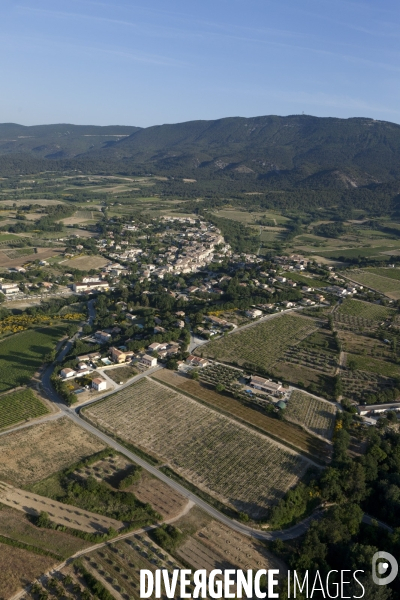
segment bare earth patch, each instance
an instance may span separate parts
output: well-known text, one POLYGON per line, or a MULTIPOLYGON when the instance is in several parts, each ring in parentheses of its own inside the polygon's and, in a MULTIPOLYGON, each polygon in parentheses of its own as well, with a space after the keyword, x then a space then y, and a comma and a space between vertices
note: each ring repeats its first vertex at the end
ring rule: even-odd
POLYGON ((0 478, 16 485, 25 485, 37 482, 79 460, 103 449, 106 445, 97 438, 89 434, 67 418, 62 418, 55 421, 51 421, 32 426, 0 437, 0 478))

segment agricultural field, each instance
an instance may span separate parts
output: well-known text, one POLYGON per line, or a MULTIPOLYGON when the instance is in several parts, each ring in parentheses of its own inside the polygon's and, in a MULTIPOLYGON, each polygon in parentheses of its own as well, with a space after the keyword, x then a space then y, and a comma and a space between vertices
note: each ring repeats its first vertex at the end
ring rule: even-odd
POLYGON ((378 304, 370 303, 350 298, 341 302, 337 310, 338 313, 351 316, 357 317, 363 320, 380 322, 392 318, 396 314, 394 310, 378 304))
POLYGON ((43 550, 50 552, 58 557, 59 562, 68 557, 74 554, 81 549, 91 545, 91 543, 65 532, 53 530, 45 528, 40 528, 31 523, 23 513, 13 508, 4 506, 0 512, 0 535, 34 547, 43 550))
POLYGON ((225 394, 218 393, 204 384, 182 376, 168 370, 161 370, 153 374, 152 378, 173 386, 179 391, 189 395, 236 419, 255 427, 281 442, 294 446, 300 451, 318 459, 330 460, 330 447, 299 427, 267 415, 264 411, 265 402, 261 402, 257 407, 254 403, 254 398, 250 399, 247 395, 239 400, 225 394))
POLYGON ((269 569, 280 567, 275 559, 266 551, 265 547, 251 539, 236 532, 219 522, 213 520, 205 526, 189 537, 182 546, 178 548, 177 555, 196 569, 205 569, 209 571, 216 568, 222 569, 233 568, 246 570, 250 569, 257 570, 262 568, 269 569))
POLYGON ((67 325, 60 325, 51 327, 32 329, 11 336, 0 342, 0 370, 1 374, 0 388, 0 392, 5 391, 18 386, 26 384, 43 362, 43 357, 56 346, 57 342, 65 335, 67 325))
POLYGON ((287 349, 295 342, 299 342, 317 329, 316 322, 312 319, 299 316, 285 314, 277 316, 268 320, 227 336, 200 347, 196 352, 207 358, 243 365, 247 363, 266 369, 270 369, 278 361, 283 357, 287 349))
POLYGON ((338 362, 338 351, 333 337, 331 333, 323 330, 313 333, 298 344, 290 347, 286 351, 284 357, 284 362, 309 369, 315 370, 328 375, 333 375, 336 369, 338 362))
POLYGON ((21 389, 10 393, 4 394, 0 396, 0 429, 3 429, 20 422, 41 416, 49 412, 48 410, 41 400, 29 389, 21 389))
POLYGON ((208 408, 189 398, 147 379, 142 379, 137 383, 83 410, 83 414, 96 425, 139 447, 166 462, 182 476, 211 495, 241 511, 246 512, 256 519, 267 515, 269 507, 303 476, 309 463, 305 458, 258 433, 208 408))
POLYGON ((400 281, 400 269, 398 268, 393 268, 375 267, 371 267, 364 270, 368 272, 387 278, 393 279, 399 281, 400 281))
MULTIPOLYGON (((15 258, 9 258, 4 251, 0 252, 0 268, 8 268, 12 267, 21 266, 21 263, 25 264, 31 262, 38 260, 48 259, 52 257, 57 256, 63 253, 64 249, 63 247, 51 248, 43 248, 37 247, 35 253, 32 247, 31 249, 31 253, 23 257, 19 256, 15 258)), ((49 233, 45 234, 43 233, 43 238, 49 236, 49 233)))
POLYGON ((379 375, 380 374, 359 370, 351 371, 347 369, 341 373, 341 377, 343 388, 343 395, 346 399, 354 401, 358 403, 364 402, 367 396, 371 394, 377 394, 387 389, 393 388, 395 381, 392 379, 379 375))
MULTIPOLYGON (((140 569, 147 569, 153 571, 158 568, 165 568, 171 573, 173 569, 183 569, 182 565, 151 540, 145 533, 137 534, 131 537, 103 547, 83 557, 82 561, 85 569, 92 573, 118 600, 139 600, 139 581, 140 569)), ((166 600, 166 595, 161 597, 166 600)))
POLYGON ((102 267, 106 265, 109 261, 102 256, 82 255, 83 256, 78 256, 62 263, 64 266, 82 270, 87 271, 91 269, 97 269, 102 267))
POLYGON ((17 488, 0 481, 0 502, 6 506, 13 507, 26 514, 37 516, 42 512, 46 512, 49 517, 50 521, 55 523, 64 527, 70 527, 88 533, 107 533, 111 527, 117 531, 123 527, 123 523, 113 518, 82 509, 77 510, 75 506, 71 506, 71 503, 65 504, 28 491, 17 488))
POLYGON ((105 445, 97 438, 89 434, 65 416, 56 420, 38 424, 0 436, 0 453, 2 458, 0 464, 0 478, 17 486, 27 486, 43 479, 53 472, 58 471, 81 459, 104 449, 105 445))
POLYGON ((39 555, 27 550, 14 547, 0 543, 0 563, 1 567, 0 590, 0 598, 5 600, 10 598, 22 588, 27 585, 39 575, 48 571, 51 567, 55 565, 58 561, 48 556, 39 555))
POLYGON ((377 291, 391 298, 396 299, 400 299, 400 281, 396 279, 369 271, 370 270, 358 269, 346 271, 343 275, 347 278, 357 283, 377 291))
POLYGON ((400 373, 400 368, 398 364, 387 360, 382 360, 365 355, 347 353, 346 360, 347 366, 351 360, 353 364, 353 370, 360 370, 365 371, 386 377, 399 377, 400 373))
POLYGON ((291 394, 287 403, 287 407, 285 411, 285 418, 299 424, 314 433, 329 440, 331 440, 335 423, 335 417, 337 410, 334 405, 298 390, 294 390, 291 394))
MULTIPOLYGON (((122 489, 127 492, 131 492, 144 504, 148 503, 166 519, 175 518, 183 511, 187 504, 187 499, 176 492, 170 487, 151 475, 147 471, 143 470, 129 482, 129 476, 135 468, 134 464, 125 457, 118 454, 113 454, 93 463, 77 469, 74 473, 74 477, 81 479, 91 477, 100 482, 103 481, 116 490, 122 489), (121 482, 125 485, 121 488, 121 482)), ((48 491, 52 496, 63 491, 57 490, 57 481, 52 481, 48 479, 34 486, 46 496, 48 491)))

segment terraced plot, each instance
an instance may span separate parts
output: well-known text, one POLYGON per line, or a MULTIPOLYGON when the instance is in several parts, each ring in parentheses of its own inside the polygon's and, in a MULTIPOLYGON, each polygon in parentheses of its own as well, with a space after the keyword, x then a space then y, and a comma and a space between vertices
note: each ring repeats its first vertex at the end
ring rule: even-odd
POLYGON ((303 426, 314 433, 328 439, 332 438, 335 421, 336 409, 334 405, 319 399, 315 397, 297 390, 291 393, 285 413, 286 418, 303 426))
POLYGON ((281 315, 215 341, 201 347, 198 352, 207 357, 226 362, 236 362, 241 365, 247 363, 267 369, 272 367, 278 360, 282 358, 285 352, 294 342, 298 343, 317 329, 314 319, 291 315, 281 315))
POLYGON ((252 430, 178 393, 147 379, 143 380, 85 409, 83 414, 94 423, 165 461, 182 476, 220 500, 258 519, 266 515, 270 506, 281 498, 287 490, 297 482, 305 472, 309 463, 304 457, 252 430))

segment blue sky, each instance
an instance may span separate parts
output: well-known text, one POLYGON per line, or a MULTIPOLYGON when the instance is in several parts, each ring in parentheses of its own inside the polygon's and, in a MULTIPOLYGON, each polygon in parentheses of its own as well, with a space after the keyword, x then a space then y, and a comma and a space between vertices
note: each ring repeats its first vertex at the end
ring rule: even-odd
POLYGON ((150 125, 200 119, 213 119, 227 116, 284 115, 304 112, 312 115, 341 117, 364 116, 400 123, 400 3, 394 0, 239 0, 101 0, 2 0, 0 27, 0 122, 17 122, 25 125, 51 123, 150 125))

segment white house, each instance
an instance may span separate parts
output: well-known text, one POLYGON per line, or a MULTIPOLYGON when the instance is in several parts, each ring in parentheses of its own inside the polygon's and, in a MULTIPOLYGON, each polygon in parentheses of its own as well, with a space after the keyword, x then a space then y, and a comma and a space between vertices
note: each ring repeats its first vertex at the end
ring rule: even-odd
POLYGON ((261 391, 265 392, 269 394, 274 394, 278 392, 282 391, 282 385, 280 382, 276 383, 268 379, 263 378, 258 376, 251 376, 250 386, 261 391))
POLYGON ((250 318, 254 319, 255 318, 262 316, 262 311, 258 309, 250 309, 245 311, 245 315, 250 318))
POLYGON ((102 391, 107 389, 107 383, 104 379, 100 378, 96 378, 92 380, 92 388, 93 388, 97 391, 102 391))
POLYGON ((150 368, 153 367, 157 366, 157 358, 145 354, 140 361, 142 365, 143 365, 150 368))
POLYGON ((61 370, 60 374, 63 379, 65 379, 73 377, 76 375, 76 371, 70 368, 65 368, 61 370))

